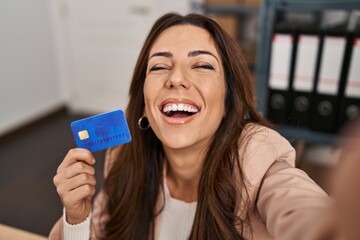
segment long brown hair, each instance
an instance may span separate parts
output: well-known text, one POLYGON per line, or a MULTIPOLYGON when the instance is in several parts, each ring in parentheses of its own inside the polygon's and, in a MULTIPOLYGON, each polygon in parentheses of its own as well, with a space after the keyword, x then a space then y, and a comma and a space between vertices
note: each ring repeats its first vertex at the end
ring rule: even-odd
POLYGON ((162 32, 168 28, 177 25, 190 24, 207 30, 211 35, 220 54, 225 74, 226 88, 225 110, 226 114, 215 134, 207 150, 198 190, 197 208, 191 234, 189 239, 243 239, 244 231, 250 227, 249 219, 250 203, 248 202, 246 180, 242 172, 241 159, 238 152, 242 131, 247 123, 252 122, 260 123, 263 121, 256 110, 256 102, 253 83, 249 78, 247 65, 243 59, 241 51, 237 43, 227 35, 221 27, 210 18, 197 14, 189 14, 185 16, 169 13, 158 19, 153 26, 145 42, 135 67, 129 93, 130 98, 126 113, 127 119, 132 137, 132 141, 128 144, 124 145, 105 182, 104 188, 108 198, 107 211, 110 217, 106 225, 106 239, 132 239, 137 240, 154 239, 155 218, 162 211, 156 208, 163 184, 163 168, 164 154, 161 142, 150 128, 145 131, 141 131, 137 124, 139 118, 143 115, 144 103, 143 87, 146 75, 147 63, 151 47, 162 32), (241 209, 238 203, 241 198, 241 209), (234 178, 235 171, 238 177, 234 178))

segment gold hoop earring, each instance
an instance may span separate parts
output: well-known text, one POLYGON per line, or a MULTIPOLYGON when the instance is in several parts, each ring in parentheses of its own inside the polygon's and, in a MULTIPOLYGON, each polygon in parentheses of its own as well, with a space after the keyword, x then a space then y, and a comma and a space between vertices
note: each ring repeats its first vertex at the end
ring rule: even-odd
POLYGON ((145 131, 146 130, 150 127, 150 125, 146 116, 145 117, 144 115, 140 117, 138 121, 138 125, 140 129, 141 130, 145 131))

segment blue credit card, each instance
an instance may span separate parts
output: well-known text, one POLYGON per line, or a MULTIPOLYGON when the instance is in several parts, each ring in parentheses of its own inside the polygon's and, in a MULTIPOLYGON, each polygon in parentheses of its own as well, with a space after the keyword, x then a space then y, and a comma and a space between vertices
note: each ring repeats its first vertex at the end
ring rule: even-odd
POLYGON ((101 150, 122 144, 127 143, 131 141, 131 137, 125 116, 122 110, 116 110, 114 111, 105 113, 72 122, 71 125, 72 132, 77 146, 79 148, 83 148, 87 149, 92 152, 101 150))

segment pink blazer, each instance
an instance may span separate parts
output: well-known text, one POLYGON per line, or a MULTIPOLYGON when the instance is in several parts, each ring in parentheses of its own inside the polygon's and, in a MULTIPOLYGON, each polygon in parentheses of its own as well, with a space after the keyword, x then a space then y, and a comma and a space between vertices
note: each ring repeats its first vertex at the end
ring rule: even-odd
MULTIPOLYGON (((253 124, 250 124, 244 131, 244 136, 249 137, 249 142, 244 147, 240 146, 239 153, 243 160, 243 171, 247 179, 251 186, 250 191, 250 195, 251 201, 255 210, 250 216, 253 230, 253 239, 260 239, 293 240, 302 239, 306 240, 317 239, 321 239, 321 235, 327 232, 331 225, 332 201, 328 195, 303 171, 294 167, 295 161, 295 151, 288 141, 275 131, 265 127, 253 124)), ((104 235, 104 227, 108 217, 105 212, 106 197, 101 190, 94 201, 93 212, 91 222, 91 239, 101 239, 104 235)), ((105 159, 105 178, 114 161, 119 153, 119 148, 115 147, 107 151, 105 159)), ((61 218, 54 226, 49 235, 49 239, 63 239, 63 226, 61 218)), ((158 218, 162 218, 160 213, 158 218)), ((247 237, 251 238, 251 234, 247 237)))

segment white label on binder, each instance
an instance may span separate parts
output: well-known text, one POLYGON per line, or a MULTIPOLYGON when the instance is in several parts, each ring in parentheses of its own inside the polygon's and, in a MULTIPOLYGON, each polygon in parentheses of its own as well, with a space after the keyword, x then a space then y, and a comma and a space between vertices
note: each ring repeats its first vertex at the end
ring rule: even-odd
POLYGON ((295 70, 293 86, 294 90, 298 91, 311 92, 313 88, 315 71, 316 69, 316 61, 318 52, 319 40, 319 36, 304 35, 300 35, 299 38, 297 55, 295 63, 295 70))
POLYGON ((318 93, 332 95, 337 95, 340 81, 340 75, 342 67, 343 57, 345 49, 346 41, 345 37, 334 37, 326 36, 324 40, 323 52, 321 60, 320 70, 318 86, 318 93))
POLYGON ((289 76, 291 60, 291 55, 293 39, 290 34, 275 34, 273 38, 272 44, 271 55, 270 67, 269 82, 269 86, 271 89, 284 90, 288 90, 289 86, 289 76))
POLYGON ((355 39, 353 48, 349 71, 345 92, 345 96, 347 97, 360 98, 360 38, 356 38, 358 39, 355 39))

